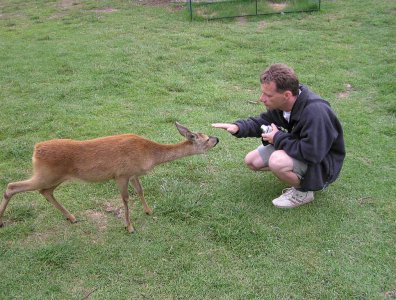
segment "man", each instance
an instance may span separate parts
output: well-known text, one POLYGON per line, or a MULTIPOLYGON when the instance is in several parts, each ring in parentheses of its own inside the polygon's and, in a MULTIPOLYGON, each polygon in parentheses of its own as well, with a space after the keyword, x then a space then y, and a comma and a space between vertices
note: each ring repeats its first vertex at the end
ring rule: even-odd
POLYGON ((234 123, 216 123, 211 125, 216 128, 222 128, 238 138, 247 137, 262 137, 263 144, 246 155, 245 162, 249 168, 255 171, 266 170, 272 171, 274 175, 291 187, 283 191, 282 195, 272 201, 275 206, 281 208, 293 208, 311 202, 314 198, 314 191, 323 189, 338 178, 345 156, 345 149, 341 124, 327 102, 300 83, 294 71, 285 64, 273 64, 260 75, 261 89, 260 101, 266 106, 267 110, 258 117, 252 117, 246 120, 239 120, 234 123), (261 126, 270 124, 272 131, 268 133, 262 133, 261 126))

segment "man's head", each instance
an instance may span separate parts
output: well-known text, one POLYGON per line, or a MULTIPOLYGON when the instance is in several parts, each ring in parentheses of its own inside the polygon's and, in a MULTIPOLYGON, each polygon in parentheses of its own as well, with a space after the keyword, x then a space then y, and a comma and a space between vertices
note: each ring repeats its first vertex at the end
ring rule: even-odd
POLYGON ((284 64, 273 64, 262 73, 260 77, 261 87, 262 93, 260 99, 269 109, 280 109, 286 111, 290 111, 292 107, 299 92, 299 81, 293 69, 284 64))
POLYGON ((292 92, 292 95, 297 96, 299 87, 299 81, 293 69, 284 64, 273 64, 268 68, 261 74, 260 79, 261 84, 266 83, 274 82, 277 88, 277 92, 281 93, 288 90, 292 92))

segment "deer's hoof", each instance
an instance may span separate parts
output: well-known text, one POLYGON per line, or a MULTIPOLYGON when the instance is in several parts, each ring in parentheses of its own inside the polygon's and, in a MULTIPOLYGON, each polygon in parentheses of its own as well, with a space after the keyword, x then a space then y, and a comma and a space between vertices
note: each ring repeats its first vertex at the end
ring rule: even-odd
POLYGON ((77 220, 72 214, 69 218, 68 216, 68 220, 71 222, 69 223, 73 223, 72 224, 77 222, 77 220))
POLYGON ((129 233, 131 234, 135 233, 135 230, 133 226, 132 225, 128 225, 126 228, 129 233))
POLYGON ((0 228, 5 226, 4 225, 4 224, 1 220, 0 224, 0 228))

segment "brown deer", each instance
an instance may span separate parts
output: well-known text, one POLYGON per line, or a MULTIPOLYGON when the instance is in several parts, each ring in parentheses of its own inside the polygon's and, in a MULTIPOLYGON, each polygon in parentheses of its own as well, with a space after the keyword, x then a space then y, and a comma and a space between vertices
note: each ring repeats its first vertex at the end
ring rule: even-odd
POLYGON ((125 211, 125 221, 128 232, 133 233, 134 229, 130 219, 128 204, 128 182, 132 182, 134 188, 140 199, 146 214, 151 214, 152 210, 147 204, 144 197, 143 189, 139 180, 139 176, 146 174, 157 165, 191 155, 201 154, 214 147, 219 142, 218 138, 200 133, 193 133, 185 127, 176 122, 176 126, 181 135, 185 137, 185 141, 175 144, 160 144, 137 135, 131 134, 116 135, 83 141, 79 141, 67 139, 58 139, 41 142, 35 145, 32 161, 33 165, 33 176, 28 180, 9 183, 3 197, 0 207, 0 227, 3 226, 2 216, 12 196, 18 193, 37 190, 52 204, 72 223, 76 222, 76 218, 55 199, 53 192, 63 182, 74 179, 90 182, 101 182, 114 179, 120 191, 125 211))

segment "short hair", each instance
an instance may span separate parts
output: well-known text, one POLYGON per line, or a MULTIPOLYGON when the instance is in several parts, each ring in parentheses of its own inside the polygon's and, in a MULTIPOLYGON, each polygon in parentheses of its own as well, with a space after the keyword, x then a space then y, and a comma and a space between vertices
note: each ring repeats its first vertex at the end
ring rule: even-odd
POLYGON ((274 82, 276 86, 278 92, 283 92, 288 90, 291 91, 294 96, 298 95, 299 91, 299 81, 293 69, 284 64, 273 64, 264 71, 260 76, 260 81, 262 84, 265 83, 274 82))

